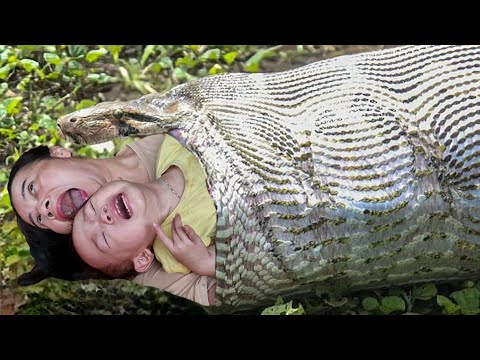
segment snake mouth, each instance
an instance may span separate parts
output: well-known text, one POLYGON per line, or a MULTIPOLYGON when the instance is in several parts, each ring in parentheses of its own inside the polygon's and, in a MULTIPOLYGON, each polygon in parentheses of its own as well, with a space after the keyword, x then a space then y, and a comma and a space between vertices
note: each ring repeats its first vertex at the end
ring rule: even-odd
POLYGON ((82 144, 86 144, 85 140, 80 134, 63 129, 60 125, 57 125, 57 131, 58 135, 66 141, 71 143, 82 144))

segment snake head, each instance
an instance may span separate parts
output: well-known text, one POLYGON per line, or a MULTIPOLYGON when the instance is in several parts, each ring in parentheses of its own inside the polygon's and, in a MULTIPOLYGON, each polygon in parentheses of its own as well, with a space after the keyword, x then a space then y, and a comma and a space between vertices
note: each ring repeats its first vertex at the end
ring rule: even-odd
POLYGON ((68 141, 80 144, 91 144, 105 142, 115 138, 134 135, 139 136, 145 136, 160 133, 164 133, 183 126, 182 121, 191 111, 191 107, 186 102, 177 100, 158 94, 151 94, 132 101, 118 102, 103 102, 89 108, 77 111, 59 118, 57 122, 58 132, 61 137, 68 141))

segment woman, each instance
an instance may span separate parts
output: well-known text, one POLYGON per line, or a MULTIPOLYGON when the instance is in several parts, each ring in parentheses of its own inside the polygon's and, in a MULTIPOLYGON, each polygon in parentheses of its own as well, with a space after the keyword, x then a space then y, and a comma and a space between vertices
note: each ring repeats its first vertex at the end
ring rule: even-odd
POLYGON ((74 158, 69 150, 59 147, 48 148, 44 146, 37 147, 23 154, 13 166, 7 187, 20 229, 25 236, 36 265, 31 272, 23 275, 18 280, 20 285, 28 285, 36 283, 50 276, 69 280, 99 277, 97 273, 86 267, 70 248, 68 239, 74 216, 79 206, 78 194, 82 198, 89 196, 105 183, 119 177, 144 182, 150 181, 155 178, 155 164, 158 150, 164 139, 163 135, 153 135, 126 146, 113 158, 103 159, 74 158))
MULTIPOLYGON (((25 274, 19 278, 19 285, 28 285, 36 283, 48 277, 55 277, 68 280, 75 280, 106 277, 102 274, 96 271, 83 262, 73 250, 69 241, 73 218, 83 202, 103 185, 118 178, 141 183, 155 180, 156 162, 159 149, 165 137, 160 134, 148 137, 128 145, 119 152, 115 157, 106 159, 74 158, 69 150, 59 147, 48 148, 43 146, 32 149, 21 156, 12 169, 8 185, 11 202, 20 228, 25 235, 36 263, 35 267, 29 274, 25 274)), ((168 276, 173 285, 181 283, 182 291, 194 294, 201 288, 207 286, 208 279, 204 276, 194 276, 173 273, 168 276)), ((132 280, 141 284, 157 287, 159 275, 164 280, 160 264, 154 264, 147 272, 132 280)), ((197 296, 206 299, 207 295, 203 293, 197 296)))

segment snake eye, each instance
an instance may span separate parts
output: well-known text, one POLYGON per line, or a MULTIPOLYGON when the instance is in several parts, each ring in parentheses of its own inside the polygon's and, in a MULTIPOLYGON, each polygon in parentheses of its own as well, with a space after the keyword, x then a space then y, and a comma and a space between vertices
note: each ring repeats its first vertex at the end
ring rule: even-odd
POLYGON ((122 110, 118 109, 115 109, 113 112, 113 116, 117 119, 118 119, 122 118, 124 114, 122 110))

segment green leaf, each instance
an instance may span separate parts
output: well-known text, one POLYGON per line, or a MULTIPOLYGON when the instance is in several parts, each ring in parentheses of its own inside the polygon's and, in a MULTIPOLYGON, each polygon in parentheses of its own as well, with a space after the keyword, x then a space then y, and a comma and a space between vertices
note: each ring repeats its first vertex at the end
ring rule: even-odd
POLYGON ((102 74, 88 74, 87 78, 92 81, 101 84, 111 83, 118 82, 118 79, 114 77, 108 75, 104 73, 100 73, 102 74))
POLYGON ((171 58, 169 57, 162 57, 158 63, 161 67, 163 69, 172 69, 173 67, 173 62, 171 58))
POLYGON ((173 72, 172 77, 178 81, 182 81, 187 79, 187 75, 186 71, 178 67, 176 67, 173 72))
POLYGON ((5 83, 0 84, 0 96, 2 96, 8 89, 8 83, 4 82, 5 83))
POLYGON ((112 56, 115 63, 117 63, 119 58, 119 54, 120 52, 124 46, 122 45, 105 45, 104 47, 110 52, 112 56))
POLYGON ((179 66, 184 65, 188 67, 189 68, 193 68, 199 62, 190 55, 188 55, 181 58, 178 58, 175 63, 175 66, 179 66))
POLYGON ((7 115, 13 115, 17 114, 20 110, 21 109, 22 101, 23 98, 21 96, 18 96, 14 97, 8 98, 2 101, 2 105, 4 105, 7 113, 7 115))
POLYGON ((230 65, 235 60, 238 55, 238 53, 237 51, 233 51, 223 55, 223 58, 226 63, 226 64, 230 65))
POLYGON ((274 52, 267 49, 261 49, 255 54, 246 61, 245 65, 246 71, 251 72, 258 72, 261 61, 264 59, 275 55, 275 53, 274 52))
POLYGON ((437 289, 435 285, 433 284, 426 284, 428 285, 420 286, 415 286, 412 291, 412 297, 415 299, 424 300, 428 300, 432 298, 436 295, 437 295, 437 289))
POLYGON ((57 54, 51 53, 44 53, 43 56, 46 62, 52 64, 56 65, 61 63, 61 59, 60 58, 57 54))
POLYGON ((6 64, 6 65, 0 68, 0 79, 5 80, 10 73, 12 69, 10 65, 8 64, 6 64))
POLYGON ((225 72, 225 70, 218 64, 214 64, 216 65, 212 66, 208 72, 209 75, 213 75, 218 74, 225 72))
POLYGON ((74 109, 79 110, 83 109, 96 105, 97 103, 97 101, 92 100, 88 99, 84 99, 74 107, 76 108, 74 109))
POLYGON ((300 303, 299 306, 297 308, 293 308, 292 303, 293 305, 293 301, 290 301, 287 305, 286 315, 305 315, 305 311, 302 305, 300 303))
POLYGON ((187 49, 188 48, 195 52, 199 49, 199 45, 187 45, 187 49))
POLYGON ((21 61, 20 59, 20 64, 24 67, 27 72, 29 72, 38 69, 39 65, 40 64, 36 61, 31 59, 22 59, 21 61))
POLYGON ((450 315, 454 314, 458 314, 460 310, 460 307, 452 302, 451 300, 446 297, 438 294, 436 299, 438 304, 439 305, 444 308, 445 312, 450 315))
POLYGON ((46 76, 46 79, 51 80, 55 80, 59 78, 60 74, 57 72, 53 72, 51 73, 46 76))
POLYGON ((21 80, 16 87, 16 89, 24 91, 29 83, 30 83, 31 77, 32 74, 28 74, 30 75, 21 80))
POLYGON ((19 45, 18 48, 27 52, 30 52, 42 50, 42 46, 38 45, 19 45))
POLYGON ((199 57, 200 61, 204 62, 208 60, 218 60, 220 57, 220 49, 216 48, 214 49, 212 49, 208 50, 199 57))
POLYGON ((7 190, 5 188, 0 194, 0 213, 4 213, 9 212, 12 210, 10 199, 10 197, 7 190))
POLYGON ((85 55, 87 53, 88 49, 86 46, 70 45, 68 47, 68 53, 73 57, 81 57, 85 55))
POLYGON ((371 297, 367 297, 362 300, 362 304, 363 308, 367 311, 373 311, 379 308, 379 304, 377 300, 377 299, 371 297))
POLYGON ((75 60, 72 60, 68 62, 68 74, 71 75, 78 77, 79 77, 83 76, 84 72, 82 69, 82 67, 81 63, 75 60))
POLYGON ((140 62, 142 66, 143 66, 150 55, 154 52, 155 46, 153 45, 147 45, 144 51, 140 62))
POLYGON ((56 53, 57 51, 56 46, 51 45, 47 46, 49 45, 45 46, 44 51, 50 53, 56 53))
POLYGON ((380 310, 385 314, 389 314, 396 311, 405 311, 405 303, 403 299, 397 296, 387 296, 382 299, 380 310))
POLYGON ((98 49, 89 51, 86 55, 86 60, 89 62, 93 62, 97 60, 98 58, 103 56, 107 54, 108 52, 105 48, 102 48, 98 49))
POLYGON ((42 115, 39 115, 38 123, 40 127, 47 129, 56 129, 56 121, 52 119, 49 115, 45 114, 40 114, 42 115))
POLYGON ((454 299, 460 308, 463 315, 474 315, 480 313, 479 305, 480 305, 479 299, 480 295, 480 291, 476 288, 467 288, 460 291, 453 292, 450 296, 454 299))

